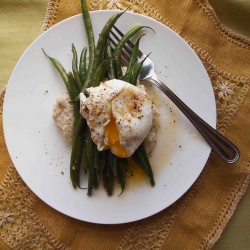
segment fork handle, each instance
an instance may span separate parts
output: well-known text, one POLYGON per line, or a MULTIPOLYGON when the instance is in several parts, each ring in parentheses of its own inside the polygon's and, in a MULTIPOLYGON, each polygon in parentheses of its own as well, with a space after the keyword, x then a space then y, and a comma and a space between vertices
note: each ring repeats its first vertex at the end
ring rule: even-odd
POLYGON ((157 75, 154 75, 149 78, 145 79, 154 83, 163 93, 167 95, 172 102, 180 109, 191 122, 200 133, 210 146, 224 161, 228 163, 232 163, 236 162, 239 158, 240 154, 239 150, 232 142, 227 139, 220 133, 212 127, 202 119, 195 113, 182 101, 163 83, 157 75))

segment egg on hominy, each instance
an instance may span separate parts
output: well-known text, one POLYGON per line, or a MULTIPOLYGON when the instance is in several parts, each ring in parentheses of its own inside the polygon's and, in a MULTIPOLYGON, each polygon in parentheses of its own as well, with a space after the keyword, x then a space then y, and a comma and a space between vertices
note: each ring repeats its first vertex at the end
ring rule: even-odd
POLYGON ((138 87, 121 80, 114 79, 102 83, 97 87, 92 87, 87 89, 87 94, 80 93, 80 113, 86 120, 91 132, 92 139, 97 146, 98 150, 111 149, 112 152, 119 157, 125 158, 131 156, 148 135, 152 128, 153 118, 152 102, 145 88, 138 87))

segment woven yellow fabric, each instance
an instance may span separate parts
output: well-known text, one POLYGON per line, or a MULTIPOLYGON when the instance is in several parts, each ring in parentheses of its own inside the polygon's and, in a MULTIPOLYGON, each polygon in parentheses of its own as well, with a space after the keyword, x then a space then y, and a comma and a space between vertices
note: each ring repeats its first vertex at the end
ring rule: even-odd
MULTIPOLYGON (((167 0, 112 0, 93 0, 88 2, 90 10, 103 9, 124 9, 128 7, 133 11, 152 17, 168 26, 178 33, 190 44, 202 61, 211 79, 217 102, 218 118, 218 129, 238 145, 241 151, 241 158, 237 163, 231 166, 224 163, 212 153, 201 175, 189 191, 173 205, 156 215, 138 222, 121 225, 114 225, 110 226, 90 224, 72 219, 56 211, 37 198, 22 181, 11 162, 4 143, 2 127, 2 111, 0 118, 0 164, 1 168, 0 197, 0 249, 139 249, 208 249, 212 247, 220 235, 246 189, 249 182, 250 165, 249 148, 249 128, 250 96, 249 90, 250 76, 250 40, 235 34, 220 24, 206 0, 187 0, 183 1, 167 0)), ((43 28, 43 32, 56 23, 68 17, 81 12, 79 0, 50 0, 46 18, 43 28)), ((4 95, 3 91, 0 99, 1 111, 4 95)))

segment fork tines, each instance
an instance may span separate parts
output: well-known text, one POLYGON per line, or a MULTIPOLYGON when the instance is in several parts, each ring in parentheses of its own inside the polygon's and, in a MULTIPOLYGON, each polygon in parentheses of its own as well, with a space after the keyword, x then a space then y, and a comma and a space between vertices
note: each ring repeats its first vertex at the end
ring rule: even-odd
MULTIPOLYGON (((123 47, 121 53, 122 59, 121 57, 123 65, 127 65, 128 61, 133 49, 134 45, 132 41, 128 40, 124 46, 123 47)), ((124 35, 116 26, 113 26, 113 29, 115 30, 111 30, 110 33, 109 39, 111 43, 111 45, 113 49, 115 48, 117 44, 121 39, 124 35)), ((140 50, 139 53, 142 53, 140 50)))
MULTIPOLYGON (((126 44, 130 47, 128 47, 125 45, 126 48, 125 49, 131 53, 131 52, 134 46, 133 42, 130 40, 128 40, 126 44)), ((113 27, 120 36, 122 37, 125 35, 115 26, 113 26, 113 27)), ((138 55, 140 56, 144 55, 143 54, 141 50, 138 50, 138 55)))
MULTIPOLYGON (((130 55, 132 51, 132 49, 131 48, 125 45, 122 49, 121 52, 121 57, 122 55, 121 61, 122 59, 122 64, 127 65, 127 64, 129 60, 130 55)), ((109 39, 111 43, 111 47, 114 49, 120 40, 122 38, 120 38, 112 31, 110 31, 110 34, 109 39)))

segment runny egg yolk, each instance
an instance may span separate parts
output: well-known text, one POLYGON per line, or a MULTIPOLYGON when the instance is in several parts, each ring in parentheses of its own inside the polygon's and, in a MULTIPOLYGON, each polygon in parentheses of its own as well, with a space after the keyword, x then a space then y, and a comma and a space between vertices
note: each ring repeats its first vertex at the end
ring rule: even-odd
POLYGON ((128 153, 126 149, 123 148, 120 144, 120 139, 118 130, 116 124, 115 118, 112 116, 111 115, 110 121, 107 125, 105 130, 106 138, 108 138, 108 146, 114 153, 116 155, 121 158, 126 158, 128 157, 128 153))

